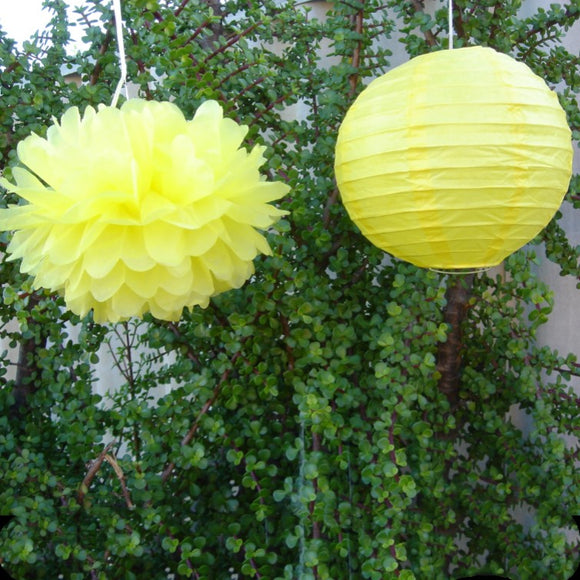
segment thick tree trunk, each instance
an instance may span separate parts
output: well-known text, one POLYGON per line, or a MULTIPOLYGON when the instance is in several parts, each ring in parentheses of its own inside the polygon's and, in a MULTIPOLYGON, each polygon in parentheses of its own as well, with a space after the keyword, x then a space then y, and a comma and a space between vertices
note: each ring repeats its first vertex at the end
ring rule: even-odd
MULTIPOLYGON (((21 414, 25 412, 29 404, 30 398, 36 389, 35 380, 38 374, 39 370, 35 362, 35 354, 38 349, 46 348, 47 338, 41 327, 38 335, 40 339, 39 341, 36 336, 26 339, 22 339, 20 346, 15 381, 13 391, 13 395, 15 400, 14 409, 16 413, 21 414)), ((34 294, 29 297, 29 308, 32 309, 37 305, 40 299, 34 294)), ((39 324, 30 318, 27 321, 29 328, 39 324)))
POLYGON ((448 326, 447 340, 439 345, 437 356, 437 369, 441 375, 438 386, 441 392, 445 394, 453 408, 457 403, 461 377, 462 355, 462 323, 465 317, 473 283, 474 274, 460 275, 449 278, 448 287, 446 293, 447 304, 444 315, 444 321, 448 326))

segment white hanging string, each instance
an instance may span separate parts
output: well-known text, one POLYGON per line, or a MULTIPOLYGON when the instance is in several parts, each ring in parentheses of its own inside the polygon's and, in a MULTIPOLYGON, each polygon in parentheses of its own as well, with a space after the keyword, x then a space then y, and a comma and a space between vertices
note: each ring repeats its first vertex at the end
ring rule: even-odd
POLYGON ((469 268, 464 269, 460 268, 456 269, 447 269, 429 268, 430 271, 440 274, 449 275, 460 275, 477 274, 489 271, 493 267, 485 267, 469 269, 469 268))
POLYGON ((453 50, 453 33, 454 35, 453 27, 453 0, 448 0, 448 23, 449 31, 448 35, 449 39, 449 50, 453 50))
POLYGON ((111 107, 116 107, 120 94, 123 88, 125 89, 125 95, 128 100, 129 96, 128 89, 126 82, 127 76, 127 71, 125 49, 123 35, 123 23, 121 9, 121 0, 113 0, 113 6, 116 29, 116 33, 119 56, 121 75, 111 102, 111 107))

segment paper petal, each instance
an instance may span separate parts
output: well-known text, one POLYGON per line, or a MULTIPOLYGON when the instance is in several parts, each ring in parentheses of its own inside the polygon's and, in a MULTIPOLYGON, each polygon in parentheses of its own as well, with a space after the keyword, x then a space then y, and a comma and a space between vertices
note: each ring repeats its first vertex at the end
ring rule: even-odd
POLYGON ((193 119, 188 121, 174 104, 132 99, 118 109, 102 105, 96 110, 88 106, 82 115, 74 106, 49 128, 45 138, 32 134, 18 145, 19 160, 28 168, 14 168, 15 185, 3 179, 2 185, 22 198, 25 204, 0 210, 0 229, 15 231, 7 250, 11 259, 22 259, 21 270, 35 277, 34 284, 61 292, 70 310, 84 317, 92 308, 97 322, 114 322, 149 312, 168 321, 179 317, 184 307, 207 306, 210 296, 242 285, 253 273, 252 259, 259 253, 269 253, 268 241, 253 228, 267 228, 284 213, 268 204, 287 193, 287 185, 265 182, 259 171, 265 148, 257 146, 249 153, 240 146, 248 128, 224 118, 220 105, 212 100, 201 105, 193 119))

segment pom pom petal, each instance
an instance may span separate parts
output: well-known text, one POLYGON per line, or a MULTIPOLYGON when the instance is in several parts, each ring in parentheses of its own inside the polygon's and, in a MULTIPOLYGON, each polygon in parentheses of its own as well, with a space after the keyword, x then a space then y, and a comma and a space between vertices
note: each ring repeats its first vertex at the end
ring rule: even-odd
POLYGON ((159 319, 178 320, 184 307, 207 306, 211 296, 241 286, 254 273, 253 260, 259 253, 271 254, 267 241, 255 228, 266 229, 286 213, 267 204, 284 196, 290 188, 279 182, 266 182, 258 170, 264 162, 264 147, 256 146, 249 152, 240 147, 248 129, 224 117, 219 103, 210 100, 202 104, 189 122, 174 104, 133 99, 126 102, 121 109, 103 106, 96 110, 88 106, 82 117, 76 107, 70 108, 49 128, 45 139, 33 134, 18 144, 18 157, 27 168, 13 168, 14 184, 0 178, 0 185, 22 197, 23 203, 0 211, 0 230, 15 230, 7 251, 11 260, 22 259, 21 271, 34 276, 34 285, 62 293, 69 309, 83 317, 92 309, 97 322, 114 322, 149 312, 159 319))

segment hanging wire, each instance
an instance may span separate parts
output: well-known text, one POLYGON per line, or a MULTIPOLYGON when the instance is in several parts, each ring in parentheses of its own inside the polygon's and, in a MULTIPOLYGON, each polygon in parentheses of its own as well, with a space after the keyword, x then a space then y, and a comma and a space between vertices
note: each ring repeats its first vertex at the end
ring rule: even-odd
MULTIPOLYGON (((300 460, 298 486, 300 498, 302 495, 302 489, 303 491, 305 477, 304 476, 306 460, 305 459, 305 422, 303 417, 300 417, 300 435, 301 441, 300 460)), ((298 571, 299 577, 302 577, 305 565, 306 547, 306 534, 304 528, 304 518, 301 516, 299 525, 301 530, 300 537, 298 571)))
POLYGON ((464 269, 460 268, 454 269, 447 269, 429 268, 430 271, 440 274, 451 275, 460 275, 477 274, 489 271, 493 268, 491 267, 472 268, 468 268, 464 269))
POLYGON ((125 49, 123 35, 123 23, 121 9, 121 0, 113 0, 113 6, 116 29, 116 33, 120 65, 121 75, 111 102, 111 107, 116 107, 120 94, 123 88, 125 89, 125 95, 128 100, 129 96, 128 89, 126 82, 127 76, 127 71, 125 49))
POLYGON ((453 50, 453 37, 454 33, 453 28, 453 0, 448 0, 448 23, 449 31, 448 35, 449 41, 449 50, 453 50))

